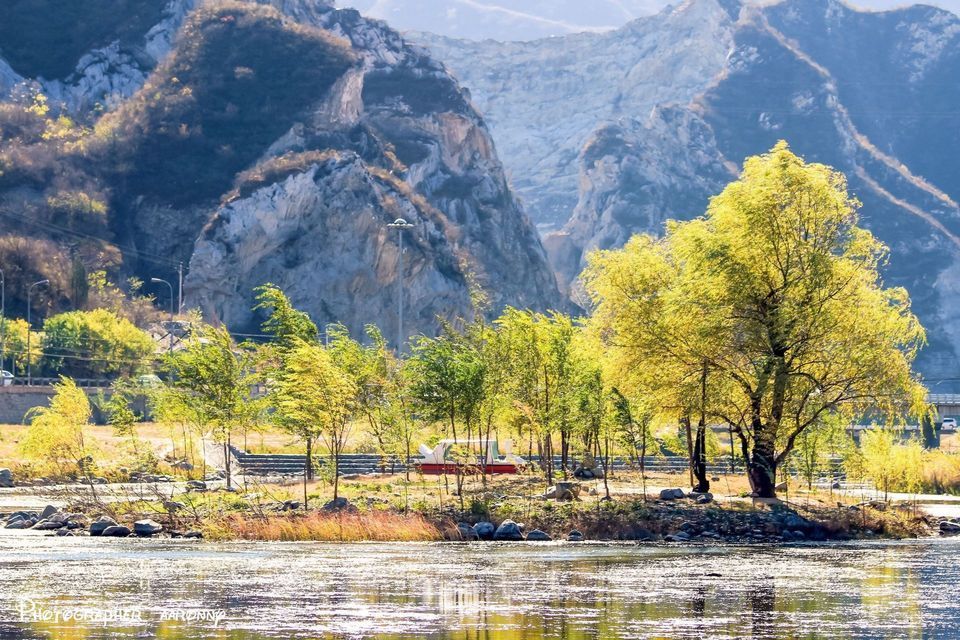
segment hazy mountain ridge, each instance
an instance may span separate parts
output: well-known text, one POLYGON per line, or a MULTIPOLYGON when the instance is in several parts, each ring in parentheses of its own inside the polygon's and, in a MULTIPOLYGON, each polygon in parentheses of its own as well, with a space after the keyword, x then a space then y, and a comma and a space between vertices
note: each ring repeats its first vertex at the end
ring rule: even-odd
POLYGON ((921 358, 920 368, 933 378, 952 378, 960 343, 960 326, 951 310, 960 303, 960 270, 952 261, 960 238, 958 163, 952 151, 960 142, 960 131, 955 127, 960 49, 960 17, 923 5, 885 13, 862 13, 834 0, 790 0, 774 6, 726 13, 736 3, 696 0, 680 8, 609 33, 580 35, 521 45, 465 42, 424 37, 471 91, 498 140, 508 138, 503 157, 521 194, 530 194, 530 210, 538 223, 556 223, 563 211, 542 205, 544 192, 556 203, 577 202, 562 230, 544 239, 564 284, 575 278, 589 249, 619 246, 632 232, 661 232, 664 219, 699 216, 711 194, 716 193, 746 156, 762 152, 783 138, 809 160, 829 163, 848 174, 851 188, 864 203, 863 221, 892 248, 887 283, 906 286, 929 333, 930 345, 921 358), (634 84, 634 95, 610 94, 604 69, 658 69, 667 87, 634 84), (564 82, 585 98, 561 100, 547 88, 554 72, 551 55, 566 48, 580 54, 565 69, 564 82), (507 91, 500 79, 507 51, 531 78, 507 91), (555 158, 570 158, 576 150, 576 182, 560 171, 555 158), (674 93, 671 69, 683 70, 690 98, 674 93), (649 42, 684 43, 685 47, 635 49, 638 34, 649 42), (540 109, 550 112, 546 131, 537 128, 540 109), (710 18, 712 27, 682 18, 694 15, 710 18), (606 102, 594 108, 590 99, 601 94, 606 102), (586 141, 574 149, 571 140, 586 141), (554 172, 542 170, 545 161, 554 172))

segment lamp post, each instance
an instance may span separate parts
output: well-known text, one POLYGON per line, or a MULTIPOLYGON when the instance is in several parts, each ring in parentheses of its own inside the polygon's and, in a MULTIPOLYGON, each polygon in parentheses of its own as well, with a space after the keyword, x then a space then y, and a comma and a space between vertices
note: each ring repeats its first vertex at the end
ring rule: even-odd
POLYGON ((174 339, 173 332, 174 310, 174 305, 175 303, 172 284, 166 280, 158 278, 151 278, 151 283, 160 283, 165 284, 168 286, 170 293, 170 327, 168 328, 169 338, 169 353, 172 355, 174 339))
POLYGON ((398 355, 402 352, 404 339, 403 328, 403 231, 415 227, 402 218, 398 218, 394 222, 387 225, 387 227, 398 231, 398 243, 399 251, 397 281, 398 297, 398 320, 397 351, 398 355))
POLYGON ((31 324, 31 297, 33 288, 36 287, 49 284, 49 280, 45 279, 33 283, 28 287, 27 296, 27 347, 26 351, 27 367, 27 385, 32 387, 32 365, 31 342, 32 325, 31 324))

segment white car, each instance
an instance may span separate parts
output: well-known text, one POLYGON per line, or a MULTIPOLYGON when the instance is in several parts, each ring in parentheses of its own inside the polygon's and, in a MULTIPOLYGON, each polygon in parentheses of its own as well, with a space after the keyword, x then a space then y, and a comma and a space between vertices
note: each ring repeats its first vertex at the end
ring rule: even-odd
POLYGON ((11 386, 15 378, 14 374, 6 370, 0 370, 0 386, 11 386))
POLYGON ((941 425, 941 431, 948 432, 955 432, 957 429, 957 420, 954 418, 943 418, 941 425))

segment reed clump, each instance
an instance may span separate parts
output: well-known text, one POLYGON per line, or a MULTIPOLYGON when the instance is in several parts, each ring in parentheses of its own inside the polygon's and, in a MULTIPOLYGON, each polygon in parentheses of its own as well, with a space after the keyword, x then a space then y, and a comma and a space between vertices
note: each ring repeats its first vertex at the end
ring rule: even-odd
POLYGON ((231 514, 210 522, 205 527, 205 537, 217 540, 298 541, 349 542, 373 541, 382 542, 421 542, 442 540, 443 536, 438 527, 419 514, 405 514, 388 511, 374 511, 354 513, 321 512, 314 512, 270 515, 261 517, 248 514, 231 514))

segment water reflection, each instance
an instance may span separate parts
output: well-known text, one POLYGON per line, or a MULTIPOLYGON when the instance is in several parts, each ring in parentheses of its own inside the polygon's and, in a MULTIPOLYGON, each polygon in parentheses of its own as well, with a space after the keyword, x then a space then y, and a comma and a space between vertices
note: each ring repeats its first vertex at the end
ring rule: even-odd
POLYGON ((945 637, 960 626, 960 571, 953 559, 960 543, 944 541, 785 548, 695 548, 597 545, 269 544, 252 543, 208 545, 120 540, 61 539, 0 535, 0 638, 127 638, 131 637, 244 639, 342 637, 495 639, 590 638, 829 638, 945 637), (22 618, 24 602, 46 611, 123 609, 141 612, 136 621, 101 623, 22 618), (165 619, 176 612, 196 613, 223 611, 224 621, 165 619))

